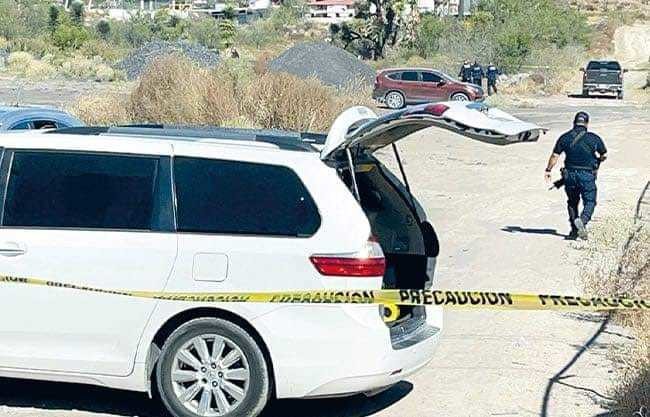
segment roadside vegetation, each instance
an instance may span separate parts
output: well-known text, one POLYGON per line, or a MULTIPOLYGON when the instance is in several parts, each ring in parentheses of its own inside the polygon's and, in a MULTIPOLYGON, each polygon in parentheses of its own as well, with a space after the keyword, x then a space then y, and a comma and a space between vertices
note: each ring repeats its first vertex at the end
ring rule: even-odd
POLYGON ((60 78, 107 82, 131 79, 133 75, 125 74, 122 61, 152 41, 183 42, 195 44, 226 57, 231 56, 231 48, 235 48, 242 60, 258 64, 270 61, 295 43, 313 40, 328 40, 378 68, 393 66, 425 66, 440 69, 455 76, 462 61, 476 59, 484 65, 492 61, 510 77, 502 83, 502 91, 511 95, 535 93, 550 94, 564 92, 568 83, 577 79, 577 68, 583 65, 592 50, 608 43, 617 27, 643 17, 638 11, 612 10, 600 14, 596 22, 583 6, 571 7, 573 3, 551 0, 481 0, 471 14, 463 19, 424 14, 411 10, 408 2, 400 0, 368 0, 359 2, 357 18, 345 23, 329 25, 317 24, 305 18, 307 8, 304 0, 285 0, 264 17, 245 24, 237 23, 232 6, 226 8, 226 19, 218 20, 204 16, 181 17, 164 8, 152 13, 148 11, 135 12, 125 21, 110 20, 100 9, 85 10, 83 1, 75 0, 67 11, 50 0, 0 0, 0 70, 21 77, 37 80, 60 78))
MULTIPOLYGON (((650 299, 650 228, 646 222, 634 222, 625 211, 622 215, 609 217, 595 224, 588 244, 583 248, 584 252, 580 266, 581 278, 585 288, 585 293, 606 296, 617 295, 650 299)), ((650 316, 646 312, 635 311, 614 313, 613 321, 628 328, 634 337, 634 341, 610 351, 610 356, 617 365, 617 373, 611 395, 613 400, 608 406, 615 412, 625 416, 631 415, 650 404, 650 326, 650 316)))
POLYGON ((326 131, 339 113, 344 109, 354 104, 370 104, 370 90, 354 85, 341 89, 325 86, 314 79, 302 79, 289 74, 264 72, 256 73, 254 67, 236 59, 225 59, 214 71, 202 68, 181 56, 169 56, 155 60, 142 75, 134 89, 127 94, 111 93, 101 96, 94 95, 82 98, 69 110, 90 125, 97 125, 153 122, 177 125, 216 125, 234 127, 251 127, 308 131, 326 131))

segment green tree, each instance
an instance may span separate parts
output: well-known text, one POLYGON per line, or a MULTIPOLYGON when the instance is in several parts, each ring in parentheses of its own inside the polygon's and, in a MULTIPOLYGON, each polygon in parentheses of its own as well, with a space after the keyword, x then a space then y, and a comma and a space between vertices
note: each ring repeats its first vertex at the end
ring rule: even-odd
POLYGON ((48 25, 50 32, 50 33, 54 33, 59 24, 60 9, 57 5, 53 4, 52 3, 49 7, 48 12, 49 21, 48 19, 48 25))
POLYGON ((72 20, 76 25, 82 25, 84 21, 84 16, 85 12, 84 11, 85 7, 83 2, 79 0, 75 0, 71 5, 70 11, 72 20))

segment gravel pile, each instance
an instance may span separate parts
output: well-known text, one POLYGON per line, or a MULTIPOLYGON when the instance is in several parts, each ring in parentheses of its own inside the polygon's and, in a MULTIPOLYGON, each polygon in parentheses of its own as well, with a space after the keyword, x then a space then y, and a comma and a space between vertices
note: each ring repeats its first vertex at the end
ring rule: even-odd
POLYGON ((288 49, 276 58, 269 62, 268 69, 275 72, 286 72, 304 78, 314 76, 324 84, 337 87, 344 87, 354 82, 372 83, 375 76, 375 70, 357 58, 352 54, 342 49, 323 42, 305 42, 296 45, 288 49))
POLYGON ((139 77, 153 59, 171 54, 179 53, 184 55, 201 66, 210 68, 216 66, 219 61, 219 56, 217 52, 211 51, 201 45, 191 43, 184 41, 171 42, 155 40, 147 43, 134 51, 118 63, 117 67, 125 72, 128 79, 132 80, 139 77))

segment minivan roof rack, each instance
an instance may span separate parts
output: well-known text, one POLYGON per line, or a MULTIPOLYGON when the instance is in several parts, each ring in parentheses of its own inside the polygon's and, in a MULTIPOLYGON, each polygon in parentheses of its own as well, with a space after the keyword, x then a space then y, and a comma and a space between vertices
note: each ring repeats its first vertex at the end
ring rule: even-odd
POLYGON ((157 124, 135 124, 122 126, 104 127, 93 126, 81 127, 73 127, 57 129, 46 133, 47 134, 100 135, 119 135, 139 137, 150 137, 160 139, 195 141, 209 139, 260 142, 276 145, 281 149, 292 150, 315 151, 314 145, 323 145, 327 137, 325 134, 309 132, 295 132, 272 129, 259 129, 229 128, 210 126, 192 127, 157 124))

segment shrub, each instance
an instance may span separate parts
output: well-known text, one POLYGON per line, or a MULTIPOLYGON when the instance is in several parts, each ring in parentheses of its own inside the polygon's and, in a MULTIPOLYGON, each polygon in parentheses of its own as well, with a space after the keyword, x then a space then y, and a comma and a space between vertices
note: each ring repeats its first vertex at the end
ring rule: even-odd
POLYGON ((34 60, 33 56, 29 53, 20 51, 18 52, 14 52, 9 55, 7 59, 7 66, 11 71, 22 74, 25 74, 30 66, 33 64, 34 60))
POLYGON ((426 58, 434 54, 438 51, 440 39, 449 31, 449 25, 447 20, 431 15, 425 15, 421 20, 417 28, 416 36, 413 43, 413 47, 420 56, 426 58))
POLYGON ((59 24, 60 9, 57 5, 53 4, 52 3, 49 7, 48 12, 48 25, 50 32, 50 33, 54 33, 59 24))
POLYGON ((125 124, 130 123, 133 119, 133 115, 129 113, 127 98, 115 93, 109 93, 101 95, 95 94, 81 97, 67 110, 88 125, 92 126, 125 124))
POLYGON ((190 39, 210 49, 219 49, 221 40, 220 39, 219 28, 217 20, 211 17, 204 17, 192 22, 189 29, 189 35, 190 39))
POLYGON ((236 118, 239 114, 238 109, 238 104, 234 98, 234 94, 229 83, 221 82, 208 71, 199 67, 182 56, 168 56, 153 61, 141 77, 140 81, 130 96, 129 105, 133 112, 133 116, 136 121, 178 124, 218 124, 224 120, 236 118))
POLYGON ((273 29, 267 20, 259 19, 254 22, 244 27, 237 31, 237 42, 235 43, 252 47, 258 50, 270 45, 277 44, 280 40, 281 34, 273 29))
POLYGON ((41 57, 48 54, 56 53, 58 49, 50 40, 48 35, 43 35, 39 36, 22 38, 14 38, 10 43, 10 50, 15 51, 26 51, 31 53, 36 57, 41 57))
POLYGON ((95 27, 96 30, 99 35, 103 40, 107 40, 110 38, 111 32, 111 26, 108 20, 104 19, 100 19, 97 23, 95 27))
POLYGON ((80 25, 84 23, 84 3, 79 0, 74 0, 71 5, 70 9, 71 19, 75 24, 80 25))
POLYGON ((249 84, 245 94, 244 113, 258 125, 264 128, 273 128, 303 131, 326 131, 343 108, 347 107, 353 102, 360 104, 356 97, 345 99, 350 96, 337 91, 333 88, 325 86, 315 79, 302 79, 286 73, 267 73, 258 78, 254 82, 249 84))
POLYGON ((237 33, 237 29, 234 22, 229 19, 221 19, 218 23, 219 32, 221 36, 221 46, 226 48, 232 46, 232 45, 237 33))
MULTIPOLYGON (((581 277, 587 292, 594 295, 607 296, 618 295, 648 299, 650 295, 650 228, 642 224, 634 224, 624 215, 605 218, 592 229, 589 242, 584 247, 580 265, 581 277)), ((632 345, 622 346, 611 353, 619 366, 616 384, 612 394, 614 398, 611 408, 625 412, 625 415, 631 415, 650 403, 650 331, 650 315, 641 311, 628 311, 614 314, 613 318, 619 324, 629 327, 636 337, 632 345)))
POLYGON ((42 0, 0 0, 0 36, 10 39, 17 37, 27 37, 40 35, 47 31, 47 10, 49 2, 42 0))
POLYGON ((257 77, 249 64, 239 60, 225 60, 218 68, 211 72, 197 66, 185 58, 178 56, 167 56, 153 61, 143 75, 134 90, 122 102, 113 94, 107 97, 82 98, 74 107, 74 113, 88 124, 114 124, 132 122, 150 122, 189 125, 219 125, 226 126, 274 128, 296 130, 327 130, 334 119, 343 109, 353 105, 370 104, 370 92, 366 86, 365 91, 354 85, 340 91, 323 85, 315 79, 303 80, 291 75, 268 73, 257 77), (125 109, 115 109, 120 105, 125 109))
POLYGON ((49 63, 45 61, 38 60, 34 60, 27 69, 24 74, 28 78, 34 80, 42 80, 47 79, 55 75, 57 71, 55 67, 49 63))
POLYGON ((79 49, 90 37, 88 32, 84 27, 65 23, 63 23, 58 26, 53 35, 53 41, 55 45, 62 49, 79 49))

